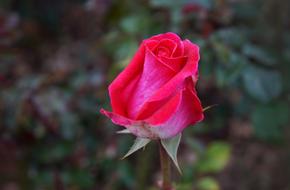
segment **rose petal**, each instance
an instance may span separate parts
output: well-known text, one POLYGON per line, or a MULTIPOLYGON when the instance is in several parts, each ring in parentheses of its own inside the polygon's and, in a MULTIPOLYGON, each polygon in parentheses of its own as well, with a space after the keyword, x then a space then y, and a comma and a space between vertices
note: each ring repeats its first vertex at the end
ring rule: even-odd
POLYGON ((175 41, 176 42, 180 42, 181 40, 179 36, 174 33, 170 32, 166 32, 168 33, 160 34, 156 35, 150 38, 150 40, 155 40, 159 41, 163 39, 170 39, 175 41))
POLYGON ((181 87, 182 87, 184 80, 188 77, 197 74, 199 55, 199 50, 198 46, 194 45, 190 41, 186 40, 184 42, 185 50, 187 51, 188 57, 187 62, 181 71, 170 80, 163 86, 157 91, 155 93, 150 99, 149 101, 157 101, 165 98, 171 95, 177 89, 181 87))
POLYGON ((135 85, 138 80, 139 79, 142 72, 143 66, 142 64, 139 64, 144 62, 145 48, 144 43, 142 43, 140 47, 134 56, 130 63, 114 80, 110 85, 109 88, 109 92, 112 108, 115 113, 125 116, 127 116, 127 103, 129 98, 131 98, 127 95, 133 93, 131 92, 135 87, 135 85))
POLYGON ((183 129, 190 125, 193 125, 198 122, 202 120, 203 120, 204 117, 201 104, 200 101, 196 95, 196 94, 191 91, 187 89, 183 91, 182 98, 181 102, 175 113, 171 117, 171 118, 161 125, 159 126, 152 127, 152 128, 156 128, 156 131, 158 131, 158 136, 161 138, 169 138, 174 136, 181 132, 183 129))
POLYGON ((162 62, 167 64, 169 66, 176 72, 178 73, 183 67, 186 63, 187 61, 187 57, 183 56, 183 57, 170 58, 166 57, 161 56, 163 57, 159 57, 159 58, 162 62))
POLYGON ((178 57, 186 55, 184 53, 184 45, 182 41, 180 41, 177 43, 177 47, 174 51, 172 55, 172 57, 178 57))
POLYGON ((134 121, 130 120, 130 119, 120 115, 116 113, 107 111, 103 109, 101 109, 100 112, 106 116, 111 119, 114 124, 124 126, 130 126, 134 124, 134 121))
MULTIPOLYGON (((156 125, 162 123, 168 119, 176 110, 179 105, 180 101, 181 101, 182 93, 185 90, 180 90, 173 96, 169 99, 163 99, 162 101, 152 102, 151 104, 146 104, 147 106, 151 105, 149 106, 151 107, 143 107, 144 110, 139 111, 140 115, 138 115, 137 120, 144 120, 151 125, 156 125)), ((196 91, 194 87, 195 84, 192 78, 193 77, 189 77, 185 79, 184 84, 182 88, 190 91, 196 94, 196 91)))
POLYGON ((159 43, 152 52, 157 56, 171 57, 173 53, 177 47, 177 46, 176 42, 170 39, 164 39, 159 42, 159 43), (162 49, 166 51, 163 53, 162 49))
POLYGON ((136 118, 137 115, 140 109, 143 105, 146 100, 152 96, 152 92, 154 92, 157 90, 172 78, 175 74, 175 72, 169 67, 165 64, 158 60, 154 54, 149 50, 147 50, 145 54, 144 66, 143 71, 136 87, 135 91, 129 95, 128 93, 128 96, 130 96, 130 102, 128 102, 128 109, 129 117, 132 118, 136 118))
POLYGON ((197 81, 197 75, 196 75, 198 67, 199 54, 199 50, 198 46, 194 45, 190 42, 188 41, 184 41, 184 46, 185 48, 189 48, 188 53, 188 58, 186 63, 180 72, 173 77, 169 81, 156 91, 154 93, 144 104, 140 109, 140 112, 137 114, 140 116, 148 115, 148 113, 154 114, 152 113, 152 110, 158 110, 161 106, 162 108, 163 103, 169 100, 178 90, 182 90, 184 86, 184 82, 186 78, 194 76, 194 77, 197 81))
POLYGON ((174 33, 170 32, 167 33, 163 34, 161 34, 157 35, 150 38, 150 40, 154 40, 159 41, 166 39, 168 39, 172 40, 176 43, 177 47, 172 51, 172 53, 171 57, 179 57, 184 55, 184 46, 179 36, 174 33))
POLYGON ((146 47, 152 51, 159 45, 159 41, 157 40, 153 40, 149 39, 151 40, 144 40, 143 42, 146 47))
POLYGON ((130 132, 139 137, 145 138, 156 139, 163 139, 170 138, 176 135, 189 125, 193 125, 203 120, 204 117, 202 107, 200 101, 196 95, 196 94, 189 90, 190 89, 186 89, 182 91, 182 95, 181 99, 177 108, 168 120, 162 124, 153 126, 145 121, 136 121, 130 126, 125 126, 130 132))
MULTIPOLYGON (((176 110, 178 107, 181 101, 182 97, 182 93, 180 92, 179 92, 174 96, 170 99, 170 100, 165 103, 164 103, 162 107, 156 111, 157 110, 150 110, 152 111, 146 110, 149 112, 141 112, 144 113, 142 114, 146 113, 152 116, 145 120, 145 121, 151 125, 155 125, 160 124, 164 122, 169 119, 174 112, 176 112, 176 110)), ((138 119, 142 119, 142 115, 141 114, 138 118, 138 119)), ((143 116, 143 118, 146 118, 148 116, 144 115, 143 116)))
MULTIPOLYGON (((200 58, 199 51, 199 47, 196 45, 192 43, 188 40, 187 39, 183 41, 184 49, 184 54, 187 55, 189 55, 187 56, 192 58, 190 59, 197 60, 197 62, 200 58)), ((193 70, 193 75, 196 79, 193 81, 197 81, 198 73, 198 64, 196 64, 193 70)))

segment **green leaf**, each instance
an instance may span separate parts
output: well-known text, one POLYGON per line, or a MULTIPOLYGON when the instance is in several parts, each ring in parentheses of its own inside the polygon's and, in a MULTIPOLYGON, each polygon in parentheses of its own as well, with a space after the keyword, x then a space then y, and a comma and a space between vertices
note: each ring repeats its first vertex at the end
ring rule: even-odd
POLYGON ((131 14, 126 17, 125 17, 120 21, 120 25, 124 32, 125 32, 133 36, 137 34, 139 35, 142 34, 147 34, 150 27, 150 21, 151 23, 150 16, 145 10, 145 12, 141 10, 136 14, 131 14), (139 27, 136 27, 137 26, 139 27))
POLYGON ((272 104, 262 105, 258 106, 254 111, 252 115, 253 126, 255 133, 257 137, 263 140, 272 141, 278 141, 282 138, 283 134, 283 128, 287 123, 289 119, 289 111, 290 113, 288 106, 282 103, 275 103, 277 104, 272 104))
POLYGON ((258 46, 251 44, 246 44, 243 48, 243 54, 244 54, 249 57, 254 59, 259 62, 265 65, 267 65, 271 66, 276 64, 278 62, 275 59, 276 56, 271 54, 271 52, 267 51, 264 49, 258 46))
POLYGON ((218 30, 218 31, 213 34, 210 40, 217 40, 224 44, 229 45, 233 47, 239 48, 242 44, 243 45, 246 39, 246 35, 244 30, 242 28, 238 28, 230 27, 232 28, 227 28, 218 30))
POLYGON ((174 185, 174 189, 179 190, 187 190, 192 189, 193 185, 192 182, 190 183, 184 183, 176 184, 174 185))
POLYGON ((197 184, 197 189, 200 190, 218 190, 220 189, 219 186, 218 182, 213 178, 209 177, 205 177, 205 178, 200 179, 197 184))
POLYGON ((179 7, 183 4, 182 0, 180 3, 180 1, 166 0, 151 0, 150 2, 153 7, 166 7, 171 8, 175 6, 175 7, 179 7))
POLYGON ((79 186, 82 189, 90 189, 94 184, 94 179, 92 175, 88 172, 84 170, 81 170, 74 169, 67 171, 67 176, 69 183, 75 185, 79 186))
MULTIPOLYGON (((167 7, 172 8, 184 6, 187 4, 188 4, 188 0, 181 0, 177 1, 173 0, 151 0, 150 2, 153 7, 167 7)), ((194 0, 190 3, 193 3, 197 5, 202 6, 206 8, 211 8, 213 5, 213 1, 211 0, 194 0)))
POLYGON ((135 140, 134 144, 132 146, 125 156, 122 157, 122 159, 124 159, 133 153, 140 149, 144 147, 151 141, 150 139, 137 137, 135 140))
POLYGON ((120 179, 122 182, 123 183, 128 187, 132 187, 134 183, 136 180, 136 176, 134 174, 133 169, 134 171, 134 166, 128 162, 125 161, 115 166, 120 177, 120 179))
POLYGON ((278 97, 280 94, 282 90, 282 81, 281 76, 279 72, 274 70, 267 70, 254 66, 247 66, 243 71, 243 78, 244 86, 249 95, 263 102, 267 102, 274 98, 278 97))
POLYGON ((73 144, 69 142, 60 142, 60 141, 55 144, 51 145, 52 146, 46 145, 47 149, 43 149, 43 147, 41 146, 37 147, 35 150, 34 154, 38 160, 39 159, 42 162, 47 163, 51 163, 60 161, 64 159, 73 152, 73 144), (49 149, 49 151, 46 150, 49 149))
POLYGON ((227 144, 222 142, 214 142, 209 145, 205 153, 200 159, 196 166, 197 167, 197 171, 202 172, 206 172, 204 173, 211 172, 218 172, 224 168, 228 162, 228 161, 230 157, 230 145, 227 144))
POLYGON ((181 138, 181 133, 179 133, 179 134, 172 138, 166 139, 162 139, 161 141, 162 145, 170 157, 173 161, 179 172, 180 173, 182 173, 178 163, 177 157, 177 153, 181 138))

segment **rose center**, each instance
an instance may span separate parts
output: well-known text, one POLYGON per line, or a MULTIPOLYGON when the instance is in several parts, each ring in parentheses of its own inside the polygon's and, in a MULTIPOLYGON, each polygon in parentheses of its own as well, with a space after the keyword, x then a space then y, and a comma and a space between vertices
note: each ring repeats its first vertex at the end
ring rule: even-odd
POLYGON ((156 50, 156 55, 159 57, 163 56, 164 57, 169 57, 170 56, 170 52, 168 48, 162 47, 158 47, 157 52, 156 50))

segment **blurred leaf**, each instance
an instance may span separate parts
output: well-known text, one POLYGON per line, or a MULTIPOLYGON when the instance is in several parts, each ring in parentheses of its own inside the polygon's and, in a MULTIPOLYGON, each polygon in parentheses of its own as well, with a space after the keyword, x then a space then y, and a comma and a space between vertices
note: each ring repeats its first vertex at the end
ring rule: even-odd
POLYGON ((121 158, 124 159, 133 153, 142 148, 146 146, 151 140, 149 139, 137 137, 135 140, 134 144, 132 145, 130 149, 126 154, 126 155, 121 158))
POLYGON ((256 135, 260 138, 264 140, 277 141, 282 138, 283 134, 283 126, 286 125, 289 120, 290 111, 288 106, 282 103, 276 103, 278 104, 273 104, 261 105, 256 108, 253 113, 252 116, 253 125, 256 135))
POLYGON ((137 41, 133 39, 128 39, 121 44, 116 44, 117 46, 117 48, 115 48, 116 52, 115 53, 115 58, 118 64, 119 65, 115 65, 119 67, 119 68, 123 68, 127 66, 132 58, 135 52, 137 51, 138 47, 137 41))
POLYGON ((127 33, 132 34, 130 35, 139 34, 147 34, 150 27, 150 19, 147 13, 147 12, 142 11, 137 14, 130 15, 122 19, 120 23, 122 29, 127 33))
POLYGON ((222 170, 225 167, 229 160, 230 156, 230 149, 231 149, 229 144, 222 142, 214 142, 209 145, 206 151, 204 156, 202 156, 196 166, 198 172, 206 173, 209 172, 209 173, 214 172, 218 172, 222 170))
POLYGON ((204 7, 208 9, 212 8, 214 4, 214 1, 212 0, 189 0, 191 1, 186 1, 189 3, 198 5, 204 7))
POLYGON ((206 178, 199 179, 197 183, 197 190, 218 190, 220 189, 219 186, 218 182, 213 178, 209 177, 204 177, 206 178))
POLYGON ((190 147, 193 151, 194 152, 198 154, 200 154, 204 151, 205 147, 198 139, 192 138, 192 136, 187 136, 189 137, 185 138, 186 142, 186 144, 190 146, 190 147))
POLYGON ((55 162, 59 161, 63 159, 67 156, 72 153, 73 149, 73 145, 69 143, 63 142, 58 142, 57 144, 50 146, 47 145, 45 149, 42 149, 40 146, 39 148, 33 155, 37 156, 43 162, 48 163, 55 162))
POLYGON ((44 137, 46 134, 46 130, 44 126, 40 124, 34 124, 36 125, 33 130, 34 131, 34 135, 38 138, 40 139, 44 137))
POLYGON ((179 1, 171 0, 151 0, 150 3, 153 7, 164 7, 169 9, 170 15, 170 31, 172 31, 178 33, 180 32, 182 20, 183 20, 182 8, 186 7, 188 5, 195 5, 207 8, 211 7, 212 3, 212 1, 210 0, 190 0, 192 1, 186 0, 177 0, 179 1))
POLYGON ((0 8, 1 6, 4 11, 6 7, 7 9, 11 3, 11 0, 1 0, 0 3, 0 8))
POLYGON ((120 22, 122 29, 123 27, 123 30, 129 33, 135 33, 137 32, 139 28, 137 27, 140 21, 138 18, 139 17, 134 16, 133 18, 133 16, 129 16, 125 18, 121 21, 121 24, 120 22))
POLYGON ((183 184, 179 184, 175 185, 175 189, 178 190, 187 190, 192 189, 193 185, 192 183, 181 183, 183 184))
POLYGON ((249 3, 241 1, 236 3, 235 3, 233 7, 233 11, 234 11, 237 18, 238 20, 239 18, 240 22, 245 21, 250 21, 254 22, 256 20, 252 18, 257 18, 257 14, 259 14, 259 6, 253 6, 254 4, 257 5, 256 3, 259 1, 254 1, 251 3, 249 3))
POLYGON ((19 89, 16 89, 12 88, 14 89, 3 91, 1 89, 0 94, 2 101, 3 99, 3 104, 7 109, 6 117, 1 118, 1 120, 7 125, 3 125, 6 126, 8 128, 12 129, 16 129, 17 125, 17 115, 20 111, 20 109, 14 109, 20 107, 24 97, 23 96, 23 91, 19 89))
POLYGON ((173 7, 187 5, 185 4, 190 4, 202 6, 206 8, 208 8, 212 7, 213 3, 213 1, 211 0, 181 0, 177 1, 173 0, 151 0, 151 2, 152 6, 157 7, 173 7))
POLYGON ((231 49, 224 44, 217 41, 213 41, 215 42, 212 42, 212 45, 216 54, 216 55, 221 63, 225 64, 229 64, 229 60, 231 52, 231 49))
POLYGON ((62 136, 66 139, 73 139, 77 134, 79 128, 78 121, 77 122, 78 117, 75 115, 69 112, 66 112, 62 113, 60 120, 61 121, 61 125, 60 129, 62 136))
POLYGON ((267 70, 250 65, 243 70, 243 75, 242 73, 243 78, 244 86, 248 94, 257 99, 263 102, 267 102, 274 98, 278 97, 280 94, 282 90, 282 80, 280 75, 278 71, 272 70, 267 70))
POLYGON ((185 0, 176 1, 172 0, 152 0, 150 1, 152 6, 157 7, 169 7, 180 6, 180 5, 185 3, 185 0))
POLYGON ((131 187, 132 187, 135 182, 135 176, 133 170, 132 165, 127 162, 122 162, 122 163, 118 165, 118 172, 122 182, 126 184, 126 186, 131 187))
POLYGON ((256 60, 260 63, 267 65, 274 65, 278 62, 275 60, 275 56, 270 53, 270 52, 263 49, 262 48, 252 44, 246 44, 243 48, 243 54, 245 54, 247 56, 256 60))
POLYGON ((203 78, 207 77, 211 77, 211 76, 214 71, 214 67, 212 63, 214 58, 214 53, 208 49, 207 48, 203 48, 200 50, 201 58, 199 68, 200 76, 204 77, 203 78))
POLYGON ((47 171, 48 170, 44 171, 41 171, 36 173, 36 175, 33 175, 33 176, 32 180, 36 182, 35 183, 38 187, 46 189, 44 188, 46 188, 52 185, 53 181, 53 175, 51 171, 47 171))
POLYGON ((70 184, 76 185, 82 189, 89 189, 93 186, 94 182, 94 178, 93 177, 88 171, 84 170, 69 170, 68 173, 68 180, 70 184))
POLYGON ((181 133, 179 133, 179 134, 172 138, 166 139, 162 139, 161 141, 162 145, 170 157, 172 159, 180 174, 182 173, 178 163, 177 157, 177 153, 179 145, 181 138, 181 133))
POLYGON ((245 36, 245 32, 243 29, 239 28, 224 28, 226 29, 221 29, 216 32, 212 35, 210 40, 213 41, 221 41, 221 43, 224 43, 233 47, 238 48, 243 45, 245 40, 246 40, 245 36))

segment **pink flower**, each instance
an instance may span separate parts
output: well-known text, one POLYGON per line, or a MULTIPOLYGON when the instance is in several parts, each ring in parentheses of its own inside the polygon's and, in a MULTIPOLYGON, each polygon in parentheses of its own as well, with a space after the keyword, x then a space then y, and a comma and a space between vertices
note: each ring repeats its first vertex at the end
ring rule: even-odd
POLYGON ((139 137, 154 139, 163 139, 172 137, 176 135, 189 125, 193 125, 203 120, 203 110, 199 99, 196 94, 195 85, 197 81, 198 75, 199 47, 188 40, 183 41, 175 34, 170 32, 168 33, 156 35, 143 41, 130 63, 117 77, 109 86, 109 94, 113 111, 111 112, 101 109, 102 113, 112 120, 113 123, 126 127, 130 132, 139 137))

